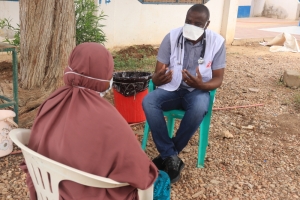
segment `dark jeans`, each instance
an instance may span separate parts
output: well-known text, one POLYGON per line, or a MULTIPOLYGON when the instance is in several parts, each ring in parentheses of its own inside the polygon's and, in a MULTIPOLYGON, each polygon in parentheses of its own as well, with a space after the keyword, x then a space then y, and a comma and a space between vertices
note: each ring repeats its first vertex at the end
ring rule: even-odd
POLYGON ((144 98, 143 103, 143 107, 152 135, 155 145, 161 156, 164 159, 169 156, 176 155, 187 145, 190 139, 196 131, 202 121, 204 117, 207 112, 209 104, 209 92, 195 89, 191 92, 185 89, 181 89, 174 91, 168 91, 158 88, 151 92, 144 98), (178 129, 175 137, 169 138, 165 119, 164 118, 163 111, 175 110, 173 109, 180 109, 185 110, 185 115, 181 121, 179 129, 178 129))

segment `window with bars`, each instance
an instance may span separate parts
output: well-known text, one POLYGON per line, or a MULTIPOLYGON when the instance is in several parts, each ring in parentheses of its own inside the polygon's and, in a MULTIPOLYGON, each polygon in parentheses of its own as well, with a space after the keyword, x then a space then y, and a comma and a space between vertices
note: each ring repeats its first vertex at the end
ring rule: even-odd
POLYGON ((204 4, 208 2, 210 0, 137 0, 140 1, 142 3, 148 4, 146 3, 151 4, 151 3, 154 4, 204 4))

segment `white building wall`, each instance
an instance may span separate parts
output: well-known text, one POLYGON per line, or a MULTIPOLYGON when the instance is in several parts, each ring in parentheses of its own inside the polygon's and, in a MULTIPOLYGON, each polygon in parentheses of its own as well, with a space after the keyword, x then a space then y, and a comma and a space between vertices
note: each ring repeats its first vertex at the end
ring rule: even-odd
POLYGON ((239 0, 239 4, 237 5, 242 6, 247 6, 251 5, 252 1, 253 0, 239 0))
MULTIPOLYGON (((121 46, 125 46, 143 44, 160 44, 164 37, 170 30, 184 25, 187 10, 193 5, 191 4, 186 5, 166 4, 143 4, 136 0, 113 0, 107 5, 103 0, 99 10, 103 10, 106 15, 108 15, 107 20, 103 21, 105 25, 104 30, 109 41, 105 44, 108 48, 121 46)), ((224 3, 229 4, 236 1, 236 7, 228 6, 234 14, 233 13, 234 19, 236 18, 238 0, 233 0, 229 1, 225 0, 211 0, 205 5, 209 8, 211 13, 209 29, 222 34, 228 41, 233 40, 233 34, 232 38, 225 35, 229 31, 221 31, 222 27, 222 20, 228 16, 223 14, 224 12, 224 3)), ((230 26, 230 30, 234 32, 235 30, 235 24, 229 23, 225 25, 230 26)), ((229 20, 231 22, 235 20, 229 20)))
MULTIPOLYGON (((0 1, 0 19, 8 19, 10 23, 13 27, 17 27, 17 24, 19 24, 19 2, 5 1, 0 1)), ((1 42, 6 38, 13 38, 15 33, 13 32, 15 31, 4 29, 0 29, 0 42, 1 42)))
POLYGON ((285 1, 279 0, 253 0, 252 7, 252 16, 256 17, 258 16, 262 16, 275 18, 284 19, 288 19, 293 20, 298 19, 299 16, 297 16, 298 10, 299 1, 297 0, 283 0, 285 1))
POLYGON ((265 6, 264 8, 263 15, 269 17, 276 17, 282 19, 289 19, 293 20, 297 19, 298 16, 296 16, 297 14, 298 5, 299 1, 297 0, 284 0, 286 1, 278 0, 266 0, 265 6))
MULTIPOLYGON (((111 0, 111 2, 106 4, 104 0, 101 1, 100 9, 107 15, 106 20, 100 22, 106 26, 103 29, 108 39, 106 46, 108 48, 133 45, 148 44, 156 45, 160 44, 165 35, 172 29, 184 25, 187 10, 193 5, 191 4, 143 4, 136 0, 111 0)), ((211 13, 209 29, 221 34, 225 38, 227 43, 231 43, 233 41, 235 29, 235 25, 237 13, 238 0, 210 0, 206 5, 210 10, 211 13)), ((4 1, 0 1, 0 18, 11 18, 13 27, 14 26, 19 23, 19 2, 4 1)), ((98 0, 94 2, 99 2, 98 0)))
POLYGON ((226 17, 222 17, 221 30, 220 34, 225 38, 227 44, 233 43, 232 42, 234 38, 236 25, 238 9, 238 0, 232 0, 230 1, 226 1, 224 4, 223 8, 223 12, 222 16, 228 16, 226 17))
POLYGON ((253 0, 251 10, 251 16, 254 17, 258 17, 262 16, 263 10, 264 10, 265 2, 267 0, 253 0))
POLYGON ((9 1, 0 1, 0 19, 2 19, 6 18, 11 20, 11 22, 12 26, 16 27, 19 22, 19 2, 9 1))
POLYGON ((299 22, 299 27, 300 25, 300 2, 299 0, 298 7, 298 8, 296 16, 298 16, 299 22))

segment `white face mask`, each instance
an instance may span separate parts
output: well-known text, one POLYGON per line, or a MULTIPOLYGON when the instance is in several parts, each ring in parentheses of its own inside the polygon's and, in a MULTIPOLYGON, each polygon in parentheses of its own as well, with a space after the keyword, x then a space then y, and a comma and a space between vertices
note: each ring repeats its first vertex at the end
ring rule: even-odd
MULTIPOLYGON (((113 82, 113 77, 111 80, 107 80, 99 79, 83 75, 84 74, 81 74, 74 72, 72 68, 69 65, 68 68, 72 71, 66 72, 65 71, 65 75, 70 74, 75 74, 89 79, 98 80, 96 81, 110 82, 110 87, 106 90, 102 92, 101 92, 95 91, 100 94, 101 98, 102 97, 110 90, 111 90, 113 82)), ((73 84, 73 87, 79 87, 77 88, 87 89, 87 88, 79 86, 74 86, 73 84)))
MULTIPOLYGON (((186 22, 183 28, 183 36, 187 39, 194 41, 196 41, 200 37, 202 36, 204 32, 204 28, 203 28, 199 27, 189 24, 186 24, 186 22)), ((206 22, 205 25, 204 27, 206 26, 206 22)))
POLYGON ((110 86, 106 91, 102 92, 100 92, 100 95, 101 97, 105 96, 106 93, 111 90, 113 82, 113 77, 110 81, 110 86))

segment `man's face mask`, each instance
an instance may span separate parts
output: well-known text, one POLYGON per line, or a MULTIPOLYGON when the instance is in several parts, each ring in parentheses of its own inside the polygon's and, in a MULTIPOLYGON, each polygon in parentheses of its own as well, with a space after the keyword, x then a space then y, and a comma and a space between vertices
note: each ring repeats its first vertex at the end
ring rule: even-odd
POLYGON ((183 28, 183 36, 187 39, 194 41, 195 41, 200 37, 203 35, 205 29, 204 29, 207 23, 206 21, 204 28, 198 27, 190 24, 186 24, 186 22, 183 28))
POLYGON ((110 81, 110 87, 106 90, 102 92, 100 92, 100 96, 102 97, 105 96, 106 93, 110 90, 111 90, 113 82, 113 77, 110 81))

